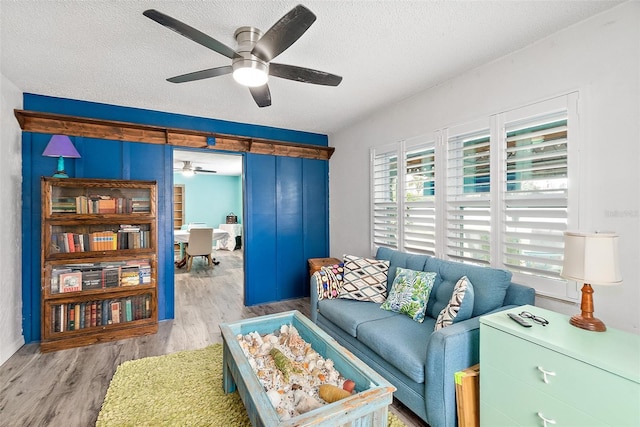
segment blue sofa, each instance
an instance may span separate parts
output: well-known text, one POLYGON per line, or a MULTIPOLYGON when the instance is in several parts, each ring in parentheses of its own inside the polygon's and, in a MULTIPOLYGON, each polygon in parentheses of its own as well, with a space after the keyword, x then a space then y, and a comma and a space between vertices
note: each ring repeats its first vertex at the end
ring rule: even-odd
POLYGON ((390 261, 387 289, 391 288, 397 267, 420 271, 432 271, 438 273, 428 301, 424 323, 416 322, 406 315, 380 309, 380 304, 346 299, 318 299, 317 284, 314 276, 310 282, 311 320, 359 358, 383 376, 397 388, 394 396, 432 427, 453 427, 457 426, 454 374, 479 362, 479 316, 515 306, 534 303, 534 289, 511 282, 511 272, 447 261, 424 255, 409 254, 381 247, 377 252, 376 259, 390 261), (455 283, 465 274, 473 285, 474 300, 472 317, 434 332, 434 326, 439 312, 450 299, 455 283))

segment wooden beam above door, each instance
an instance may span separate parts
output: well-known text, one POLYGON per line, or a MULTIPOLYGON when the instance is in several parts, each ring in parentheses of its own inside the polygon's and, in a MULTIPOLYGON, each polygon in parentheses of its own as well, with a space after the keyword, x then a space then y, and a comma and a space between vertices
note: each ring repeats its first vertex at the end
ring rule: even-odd
POLYGON ((186 129, 147 125, 127 122, 98 119, 15 109, 14 113, 23 131, 29 132, 53 134, 62 134, 72 136, 157 144, 166 144, 179 147, 205 148, 217 151, 247 152, 280 156, 326 160, 330 159, 334 151, 334 147, 327 147, 256 138, 252 138, 186 129), (215 145, 210 144, 215 140, 215 145))

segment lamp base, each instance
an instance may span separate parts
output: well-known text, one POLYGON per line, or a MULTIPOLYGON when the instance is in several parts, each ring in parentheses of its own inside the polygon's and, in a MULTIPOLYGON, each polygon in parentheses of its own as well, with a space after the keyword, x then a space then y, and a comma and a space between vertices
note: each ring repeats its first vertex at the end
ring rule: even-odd
POLYGON ((57 172, 52 176, 55 178, 68 178, 68 176, 65 171, 64 162, 64 157, 59 155, 57 167, 57 172))
POLYGON ((583 317, 580 313, 571 317, 569 322, 572 325, 579 328, 591 331, 600 332, 606 331, 606 327, 604 323, 600 320, 596 318, 592 317, 591 318, 583 317))
POLYGON ((593 289, 590 284, 586 283, 585 282, 581 290, 582 294, 581 303, 581 314, 574 315, 570 319, 570 324, 579 328, 591 331, 602 332, 606 331, 606 327, 602 321, 594 317, 593 316, 594 309, 593 306, 593 289))

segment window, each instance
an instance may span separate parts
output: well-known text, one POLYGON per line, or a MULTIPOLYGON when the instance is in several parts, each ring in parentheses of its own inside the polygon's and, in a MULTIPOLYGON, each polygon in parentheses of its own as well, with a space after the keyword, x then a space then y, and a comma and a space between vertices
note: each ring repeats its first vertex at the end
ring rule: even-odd
POLYGON ((436 218, 435 201, 435 143, 431 141, 412 145, 405 143, 404 156, 404 165, 405 175, 403 193, 403 233, 402 246, 405 251, 435 255, 435 222, 436 218))
POLYGON ((372 161, 371 176, 372 188, 372 240, 374 245, 398 249, 398 210, 398 148, 388 147, 377 150, 373 150, 371 155, 372 161))
POLYGON ((513 273, 513 281, 534 287, 538 293, 562 299, 577 299, 578 293, 573 285, 560 278, 563 254, 563 231, 578 226, 577 205, 577 186, 568 183, 578 183, 577 120, 577 92, 510 111, 493 115, 482 120, 438 130, 433 138, 418 138, 412 141, 405 141, 372 151, 372 245, 385 246, 414 253, 423 253, 462 262, 508 269, 513 273))
POLYGON ((566 113, 557 116, 547 117, 528 123, 507 125, 506 132, 506 177, 507 189, 504 199, 504 218, 503 229, 504 233, 503 262, 510 270, 525 274, 534 274, 542 277, 558 279, 562 265, 563 251, 563 231, 567 229, 568 189, 567 158, 567 122, 566 113))
POLYGON ((490 234, 491 230, 490 191, 490 137, 489 128, 465 133, 458 133, 454 130, 450 131, 447 139, 448 151, 446 220, 446 253, 449 258, 465 262, 488 265, 490 261, 490 234))

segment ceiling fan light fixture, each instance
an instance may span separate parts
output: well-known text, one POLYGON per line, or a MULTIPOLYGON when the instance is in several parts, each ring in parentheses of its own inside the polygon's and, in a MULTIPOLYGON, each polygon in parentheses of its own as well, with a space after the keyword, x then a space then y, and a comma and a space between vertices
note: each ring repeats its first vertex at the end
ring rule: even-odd
POLYGON ((185 169, 181 171, 181 174, 185 177, 190 177, 194 176, 194 171, 190 169, 185 169))
POLYGON ((247 60, 241 60, 234 63, 233 77, 235 81, 244 86, 251 87, 257 87, 265 85, 267 83, 268 79, 267 65, 261 61, 247 60))

